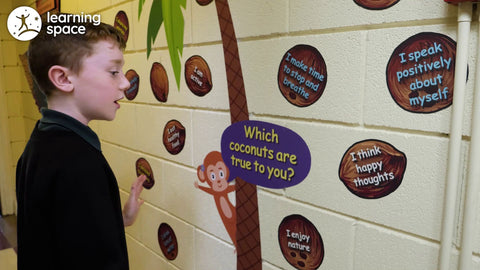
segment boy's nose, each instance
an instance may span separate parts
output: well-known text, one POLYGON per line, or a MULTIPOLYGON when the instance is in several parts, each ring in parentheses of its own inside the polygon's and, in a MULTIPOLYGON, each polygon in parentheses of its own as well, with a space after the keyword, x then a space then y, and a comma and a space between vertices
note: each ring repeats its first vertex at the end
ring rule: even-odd
POLYGON ((130 81, 126 78, 125 74, 122 73, 122 80, 120 84, 120 89, 121 91, 125 91, 129 89, 130 87, 130 81))

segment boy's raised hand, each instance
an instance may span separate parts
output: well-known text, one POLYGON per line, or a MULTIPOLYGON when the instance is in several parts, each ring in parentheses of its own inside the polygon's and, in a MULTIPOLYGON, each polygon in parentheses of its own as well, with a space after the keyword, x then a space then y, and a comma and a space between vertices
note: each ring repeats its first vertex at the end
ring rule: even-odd
POLYGON ((124 226, 128 226, 132 225, 135 221, 139 211, 140 206, 144 203, 144 200, 140 199, 140 195, 143 190, 143 184, 146 179, 146 175, 140 175, 134 182, 131 187, 131 191, 128 199, 124 206, 123 212, 123 216, 124 226))

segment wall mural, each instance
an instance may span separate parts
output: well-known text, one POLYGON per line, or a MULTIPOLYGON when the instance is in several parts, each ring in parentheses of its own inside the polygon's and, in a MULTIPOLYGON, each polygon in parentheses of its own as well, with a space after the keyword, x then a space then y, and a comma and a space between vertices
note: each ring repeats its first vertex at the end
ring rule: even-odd
MULTIPOLYGON (((255 268, 261 268, 260 232, 259 228, 257 194, 256 185, 247 182, 237 177, 235 181, 236 207, 237 216, 235 237, 237 258, 237 265, 238 269, 255 268)), ((245 93, 242 71, 240 63, 237 42, 229 7, 227 0, 216 0, 215 3, 220 26, 225 59, 226 71, 230 103, 230 112, 232 123, 248 120, 248 110, 245 93)), ((147 59, 150 55, 152 45, 155 41, 162 24, 164 25, 172 65, 178 89, 180 85, 180 75, 181 69, 180 60, 183 50, 184 21, 181 9, 186 7, 186 0, 177 0, 169 1, 153 0, 149 16, 147 38, 147 59)), ((153 92, 158 101, 166 102, 168 95, 168 79, 164 68, 160 63, 156 63, 152 66, 150 78, 153 92)), ((196 0, 199 5, 207 5, 214 0, 196 0)), ((140 18, 145 0, 139 0, 139 18, 140 18)), ((228 205, 229 201, 224 201, 220 206, 228 205)), ((202 71, 202 75, 208 72, 202 71)), ((164 144, 165 142, 165 131, 164 133, 164 144)), ((229 226, 225 227, 229 230, 229 226)))
MULTIPOLYGON (((258 212, 257 189, 256 185, 252 184, 238 177, 235 180, 236 210, 237 214, 236 239, 237 269, 261 269, 262 263, 258 212)), ((231 124, 242 121, 249 120, 249 116, 242 71, 239 55, 237 42, 229 6, 227 0, 215 0, 216 9, 219 22, 224 53, 230 108, 231 124)), ((197 0, 200 5, 206 5, 211 4, 212 0, 203 1, 197 0)))
MULTIPOLYGON (((151 52, 152 46, 156 39, 159 31, 162 24, 164 24, 165 33, 170 55, 171 63, 174 73, 178 90, 180 89, 181 64, 180 59, 183 52, 184 20, 182 10, 186 8, 186 0, 173 0, 167 1, 157 0, 153 0, 149 16, 147 31, 147 58, 149 58, 151 52)), ((145 0, 139 0, 138 14, 138 18, 140 18, 145 0)))
MULTIPOLYGON (((250 120, 237 41, 227 0, 215 0, 223 44, 230 108, 231 125, 223 132, 221 140, 221 151, 211 151, 197 168, 198 181, 194 181, 194 187, 213 197, 219 215, 229 236, 234 244, 237 257, 237 269, 261 269, 262 264, 257 195, 257 186, 280 189, 300 184, 309 174, 311 163, 311 154, 306 142, 294 131, 282 126, 266 122, 250 120), (234 191, 236 196, 235 207, 227 195, 234 191)), ((451 102, 452 85, 455 43, 444 35, 433 33, 421 33, 405 41, 396 48, 387 66, 387 84, 393 98, 403 109, 414 112, 434 112, 449 106, 451 102), (421 102, 427 99, 420 91, 425 91, 430 98, 429 103, 421 102), (433 91, 432 86, 439 87, 433 91)), ((376 199, 389 195, 400 186, 406 169, 407 160, 405 154, 390 144, 380 140, 370 139, 355 143, 347 149, 341 160, 338 172, 340 180, 351 193, 361 198, 376 199)), ((309 107, 322 96, 327 84, 327 68, 323 56, 314 46, 299 44, 291 48, 283 55, 278 69, 277 82, 280 91, 288 102, 298 107, 309 107)), ((284 218, 278 228, 278 238, 280 250, 287 262, 297 269, 316 269, 322 264, 325 254, 322 237, 312 222, 300 215, 294 214, 284 218)), ((164 22, 169 51, 178 89, 180 80, 180 58, 182 54, 184 23, 182 10, 185 6, 185 0, 164 1, 154 0, 149 15, 147 41, 147 59, 161 26, 164 22)), ((213 88, 211 71, 205 60, 200 55, 194 55, 186 60, 184 74, 185 83, 192 93, 200 97, 207 95, 213 88)), ((175 119, 165 125, 163 136, 164 146, 170 154, 175 155, 182 151, 185 141, 185 127, 175 119)), ((151 87, 156 99, 162 103, 168 100, 168 79, 164 66, 156 61, 152 66, 150 76, 151 87)), ((168 259, 174 259, 179 249, 171 227, 162 222, 158 234, 160 247, 168 259)), ((359 5, 368 9, 384 9, 394 5, 400 0, 380 1, 354 0, 359 5)), ((154 185, 152 168, 143 157, 137 161, 137 174, 150 174, 147 186, 154 185)), ((129 76, 132 86, 127 92, 130 100, 134 98, 138 89, 139 78, 135 71, 129 69, 129 76)), ((200 6, 208 5, 214 0, 196 0, 200 6)), ((139 18, 145 0, 139 0, 139 18)), ((119 25, 126 24, 120 12, 119 25)))

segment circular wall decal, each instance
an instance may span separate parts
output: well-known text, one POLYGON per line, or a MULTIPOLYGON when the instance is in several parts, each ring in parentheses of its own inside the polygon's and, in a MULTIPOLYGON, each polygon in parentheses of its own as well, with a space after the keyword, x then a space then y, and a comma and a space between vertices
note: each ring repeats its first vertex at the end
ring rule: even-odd
POLYGON ((428 32, 424 32, 415 35, 402 42, 393 52, 387 65, 386 72, 387 85, 390 93, 395 102, 402 108, 407 111, 417 113, 432 113, 446 108, 451 105, 453 100, 455 64, 456 42, 447 36, 442 34, 428 32))
POLYGON ((195 95, 199 96, 203 96, 210 92, 212 88, 212 77, 210 69, 208 65, 204 59, 200 56, 194 55, 187 60, 185 64, 185 80, 188 87, 195 95))
POLYGON ((130 88, 126 90, 125 91, 125 97, 129 100, 133 100, 136 96, 138 94, 139 86, 139 81, 140 79, 138 74, 135 70, 131 69, 126 72, 125 77, 129 80, 130 84, 130 88))
POLYGON ((161 63, 155 62, 152 66, 150 74, 150 82, 153 93, 156 99, 161 102, 166 102, 168 97, 169 90, 169 86, 168 77, 165 69, 161 63))
POLYGON ((388 195, 396 190, 402 182, 406 167, 407 161, 405 154, 390 144, 379 140, 375 140, 371 139, 358 142, 351 146, 345 153, 341 161, 339 168, 339 175, 340 179, 350 192, 362 198, 371 199, 377 199, 388 195))
POLYGON ((307 270, 316 269, 321 265, 324 257, 324 248, 323 241, 316 227, 306 218, 300 215, 294 214, 284 218, 278 228, 278 238, 281 251, 285 259, 293 266, 297 269, 307 270))
POLYGON ((177 257, 178 253, 178 244, 176 236, 173 230, 169 225, 165 223, 161 223, 158 229, 158 240, 161 250, 165 257, 169 260, 173 260, 177 257))
POLYGON ((365 8, 368 9, 376 10, 385 9, 390 7, 394 5, 400 1, 398 0, 354 0, 354 2, 360 6, 365 8))
POLYGON ((327 78, 327 70, 325 62, 322 56, 318 50, 312 46, 300 44, 293 47, 285 53, 280 64, 278 72, 278 86, 282 94, 288 102, 299 107, 304 107, 309 106, 317 101, 323 93, 326 86, 327 78))
POLYGON ((114 28, 115 28, 120 31, 125 42, 127 42, 129 35, 129 23, 128 18, 125 12, 124 11, 120 11, 116 14, 114 22, 114 28))
POLYGON ((197 3, 202 6, 205 6, 211 3, 213 0, 196 0, 197 3))
POLYGON ((165 125, 163 135, 163 143, 166 149, 170 154, 175 155, 181 152, 185 144, 186 132, 185 128, 179 121, 175 120, 171 120, 165 125))
POLYGON ((146 179, 144 183, 143 182, 143 187, 147 189, 151 189, 153 186, 155 182, 152 168, 148 162, 145 158, 139 158, 136 162, 136 171, 137 177, 143 174, 144 175, 146 176, 146 179))

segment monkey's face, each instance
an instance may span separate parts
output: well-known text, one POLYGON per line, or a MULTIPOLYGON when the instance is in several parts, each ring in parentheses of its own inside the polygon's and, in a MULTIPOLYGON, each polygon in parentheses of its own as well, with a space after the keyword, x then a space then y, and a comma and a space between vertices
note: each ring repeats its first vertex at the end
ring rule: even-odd
POLYGON ((213 165, 209 165, 207 168, 207 176, 209 180, 209 182, 213 190, 219 192, 224 190, 228 187, 228 183, 229 171, 224 162, 220 161, 213 165))

